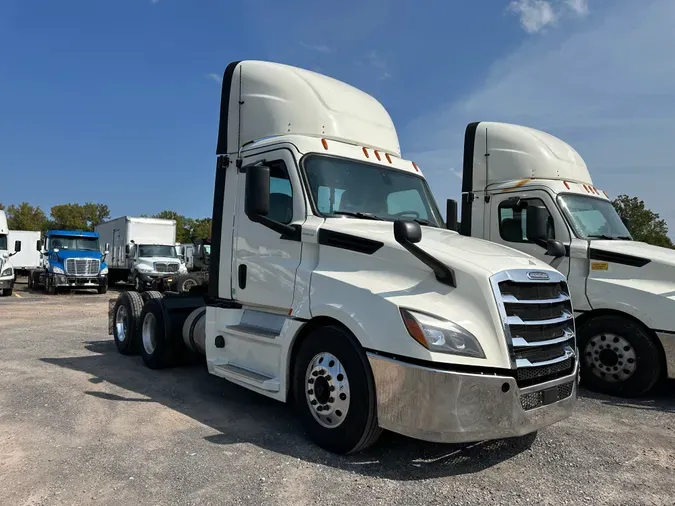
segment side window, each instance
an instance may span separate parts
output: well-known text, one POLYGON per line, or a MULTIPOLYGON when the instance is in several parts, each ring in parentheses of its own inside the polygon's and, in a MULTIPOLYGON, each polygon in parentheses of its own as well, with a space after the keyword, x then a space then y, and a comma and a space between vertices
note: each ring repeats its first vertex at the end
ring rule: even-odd
POLYGON ((428 219, 428 214, 424 202, 417 189, 410 189, 391 193, 387 197, 387 214, 394 215, 400 214, 409 216, 413 218, 417 218, 428 219))
POLYGON ((293 199, 292 188, 287 168, 284 162, 279 160, 270 163, 270 208, 268 217, 276 221, 287 224, 291 222, 293 217, 293 199))
POLYGON ((555 239, 555 232, 553 218, 542 200, 537 198, 525 199, 521 201, 523 205, 519 208, 508 207, 504 201, 499 206, 499 229, 501 238, 508 242, 523 243, 529 243, 527 236, 527 206, 542 206, 547 209, 547 239, 555 239))

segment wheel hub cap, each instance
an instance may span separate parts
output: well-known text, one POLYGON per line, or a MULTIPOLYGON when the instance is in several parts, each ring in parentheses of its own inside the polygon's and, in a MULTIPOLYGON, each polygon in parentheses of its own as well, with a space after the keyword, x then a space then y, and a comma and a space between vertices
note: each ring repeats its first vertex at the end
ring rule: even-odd
POLYGON ((126 338, 127 334, 126 330, 128 325, 128 319, 126 307, 119 305, 116 316, 116 328, 119 342, 123 342, 126 338))
POLYGON ((349 410, 350 400, 349 382, 343 366, 334 355, 325 352, 316 355, 309 363, 306 373, 306 398, 310 411, 319 424, 327 428, 335 428, 342 424, 349 410))
POLYGON ((631 377, 635 372, 637 365, 637 359, 635 350, 629 342, 620 335, 607 333, 594 336, 588 342, 584 351, 584 359, 586 364, 591 370, 594 375, 606 381, 612 382, 625 381, 631 377))
POLYGON ((156 320, 155 316, 151 313, 147 313, 143 321, 142 330, 142 340, 145 351, 149 354, 151 354, 155 351, 156 345, 156 320))

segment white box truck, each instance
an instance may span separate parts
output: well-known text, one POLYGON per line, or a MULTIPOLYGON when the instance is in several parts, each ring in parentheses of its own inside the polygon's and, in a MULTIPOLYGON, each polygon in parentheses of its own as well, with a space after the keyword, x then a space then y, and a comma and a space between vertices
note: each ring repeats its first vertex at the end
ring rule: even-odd
POLYGON ((605 192, 595 187, 585 161, 570 145, 547 133, 523 126, 502 123, 480 122, 468 125, 465 134, 462 197, 461 233, 512 247, 553 265, 568 277, 575 313, 580 353, 581 381, 591 389, 620 396, 634 396, 646 393, 665 377, 675 378, 675 251, 634 241, 605 192))
POLYGON ((232 62, 225 71, 222 88, 209 271, 208 294, 126 291, 109 305, 109 330, 120 354, 139 352, 148 368, 176 366, 189 350, 205 356, 209 372, 273 399, 294 404, 307 435, 324 449, 339 453, 353 452, 373 444, 383 429, 435 442, 459 442, 522 436, 570 416, 575 405, 578 380, 573 311, 565 277, 548 264, 511 248, 462 236, 446 227, 418 165, 401 157, 397 134, 387 110, 370 95, 332 78, 290 66, 260 61, 232 62))
POLYGON ((10 251, 9 230, 6 215, 4 210, 0 210, 0 296, 8 296, 12 295, 16 278, 16 273, 13 265, 12 258, 21 252, 22 248, 21 240, 14 240, 13 249, 10 251))
POLYGON ((12 264, 19 275, 28 275, 30 271, 37 269, 42 265, 42 256, 37 246, 41 238, 41 232, 37 231, 9 230, 8 240, 11 245, 14 241, 20 241, 25 247, 12 258, 12 264))
POLYGON ((124 216, 97 225, 94 230, 99 233, 101 243, 110 254, 106 260, 109 270, 109 283, 113 284, 120 281, 133 284, 137 291, 141 291, 151 286, 161 278, 168 279, 188 271, 179 257, 176 246, 176 221, 165 219, 124 216))

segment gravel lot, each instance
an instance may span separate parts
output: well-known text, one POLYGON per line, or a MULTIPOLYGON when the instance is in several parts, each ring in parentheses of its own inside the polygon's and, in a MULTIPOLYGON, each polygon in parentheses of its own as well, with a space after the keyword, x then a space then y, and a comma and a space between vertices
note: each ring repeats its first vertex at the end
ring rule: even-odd
POLYGON ((540 432, 535 438, 461 446, 428 444, 386 433, 375 448, 354 456, 336 457, 308 443, 287 407, 212 376, 201 365, 159 372, 146 369, 139 358, 119 356, 107 331, 107 300, 116 294, 77 293, 50 297, 30 293, 20 284, 17 296, 0 300, 0 505, 107 504, 115 505, 194 504, 308 505, 557 504, 675 504, 675 383, 669 382, 660 393, 638 401, 624 401, 583 392, 574 417, 540 432))

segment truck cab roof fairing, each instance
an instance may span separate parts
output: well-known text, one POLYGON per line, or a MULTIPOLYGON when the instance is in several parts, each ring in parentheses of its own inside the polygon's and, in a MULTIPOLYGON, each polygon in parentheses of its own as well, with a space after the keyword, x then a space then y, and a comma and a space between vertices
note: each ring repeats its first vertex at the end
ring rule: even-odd
POLYGON ((373 97, 341 81, 310 71, 277 63, 258 61, 240 61, 229 64, 224 73, 221 95, 220 119, 217 149, 217 155, 237 153, 242 146, 255 140, 287 134, 296 134, 337 140, 381 150, 400 157, 400 147, 395 127, 386 109, 373 97))

